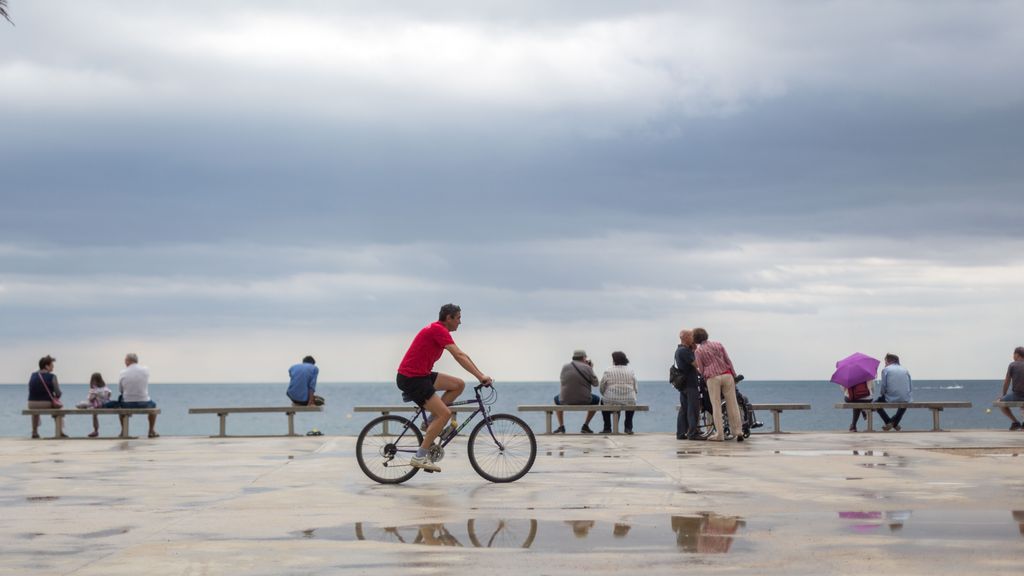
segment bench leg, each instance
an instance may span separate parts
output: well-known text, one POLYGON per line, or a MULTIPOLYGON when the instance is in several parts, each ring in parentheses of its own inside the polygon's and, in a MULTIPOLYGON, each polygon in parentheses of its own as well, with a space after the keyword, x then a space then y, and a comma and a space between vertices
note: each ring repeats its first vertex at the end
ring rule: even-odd
POLYGON ((773 433, 781 433, 780 419, 781 411, 777 410, 772 410, 774 428, 773 433))
POLYGON ((53 415, 54 421, 54 438, 61 438, 63 435, 63 415, 59 414, 53 415))
POLYGON ((550 411, 545 412, 546 420, 546 434, 551 435, 553 430, 552 427, 552 421, 553 413, 554 412, 550 411))
POLYGON ((933 422, 933 431, 941 431, 940 422, 940 412, 943 410, 940 408, 932 408, 933 422))
POLYGON ((223 413, 218 413, 219 421, 219 437, 226 437, 226 419, 229 414, 223 413))
POLYGON ((613 426, 613 434, 619 434, 620 429, 619 426, 620 416, 621 412, 617 411, 612 414, 613 426))
POLYGON ((288 422, 288 436, 296 436, 294 429, 294 418, 295 412, 287 412, 288 422))
POLYGON ((874 410, 867 410, 867 432, 873 432, 873 422, 874 410))
POLYGON ((129 428, 130 414, 119 414, 119 417, 121 425, 121 437, 126 439, 130 437, 129 428))
MULTIPOLYGON (((388 420, 383 421, 383 434, 386 435, 388 434, 388 420)), ((386 411, 382 411, 382 415, 387 416, 390 412, 386 411)), ((415 422, 412 423, 415 425, 415 422)))

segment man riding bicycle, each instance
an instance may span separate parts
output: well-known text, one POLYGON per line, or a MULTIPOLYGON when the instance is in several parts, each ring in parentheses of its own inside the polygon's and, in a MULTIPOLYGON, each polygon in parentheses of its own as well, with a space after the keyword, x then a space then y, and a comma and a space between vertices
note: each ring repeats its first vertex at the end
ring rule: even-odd
POLYGON ((484 385, 491 385, 492 379, 480 371, 467 354, 456 345, 451 335, 461 325, 461 308, 454 304, 445 304, 439 311, 439 320, 425 327, 416 335, 399 366, 396 381, 398 387, 409 399, 432 414, 422 444, 410 462, 411 466, 438 473, 441 469, 429 458, 428 451, 434 440, 441 432, 451 417, 451 411, 448 407, 464 390, 465 382, 460 378, 432 371, 434 365, 446 349, 460 365, 484 385), (434 393, 439 390, 444 392, 440 398, 434 393))

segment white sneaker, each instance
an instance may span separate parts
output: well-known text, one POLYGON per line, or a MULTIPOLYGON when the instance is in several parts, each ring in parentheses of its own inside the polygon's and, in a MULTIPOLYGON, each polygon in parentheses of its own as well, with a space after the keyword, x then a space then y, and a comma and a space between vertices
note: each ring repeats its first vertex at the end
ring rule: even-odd
POLYGON ((441 468, 431 461, 428 456, 418 457, 420 456, 413 456, 410 461, 411 466, 422 469, 428 472, 440 472, 441 468))

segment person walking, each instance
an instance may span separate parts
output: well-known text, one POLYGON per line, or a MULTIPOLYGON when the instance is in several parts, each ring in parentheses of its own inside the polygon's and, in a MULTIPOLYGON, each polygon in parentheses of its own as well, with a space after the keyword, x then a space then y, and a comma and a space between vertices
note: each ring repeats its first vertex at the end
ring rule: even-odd
MULTIPOLYGON (((900 360, 897 355, 889 353, 885 355, 885 366, 881 372, 878 396, 875 402, 912 402, 912 380, 909 371, 900 364, 900 360)), ((891 419, 884 409, 879 408, 877 412, 884 422, 883 431, 894 430, 901 431, 900 423, 907 409, 900 407, 891 419)))
POLYGON ((736 396, 735 369, 725 348, 720 342, 710 341, 708 332, 703 328, 696 328, 693 332, 694 341, 697 346, 695 354, 698 369, 703 375, 707 383, 715 427, 716 435, 712 440, 719 441, 725 440, 721 402, 724 397, 732 434, 738 442, 743 442, 742 421, 736 396))
POLYGON ((700 403, 698 383, 698 373, 696 368, 695 345, 692 330, 684 329, 679 334, 680 343, 675 352, 675 364, 680 373, 678 384, 680 406, 677 417, 676 439, 681 440, 701 440, 705 439, 699 434, 699 423, 700 403))

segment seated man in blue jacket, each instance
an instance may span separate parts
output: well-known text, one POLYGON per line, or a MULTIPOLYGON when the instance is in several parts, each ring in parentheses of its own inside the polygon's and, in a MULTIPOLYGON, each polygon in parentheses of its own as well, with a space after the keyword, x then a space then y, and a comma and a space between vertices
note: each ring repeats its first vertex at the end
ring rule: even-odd
MULTIPOLYGON (((912 381, 909 371, 901 365, 899 357, 894 354, 885 354, 885 366, 881 372, 879 395, 875 402, 912 402, 912 381)), ((883 408, 877 411, 884 422, 883 430, 888 431, 892 429, 900 431, 900 423, 906 411, 906 408, 899 408, 894 417, 890 418, 883 408)))
POLYGON ((293 365, 289 370, 290 382, 287 392, 287 396, 295 405, 320 406, 324 405, 324 398, 315 394, 319 370, 312 356, 306 356, 301 363, 293 365))

